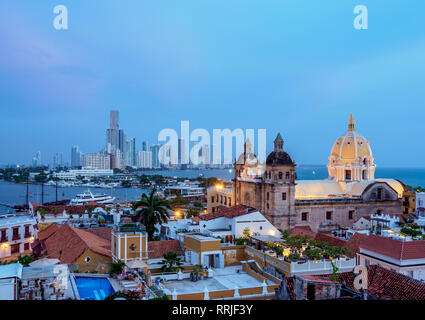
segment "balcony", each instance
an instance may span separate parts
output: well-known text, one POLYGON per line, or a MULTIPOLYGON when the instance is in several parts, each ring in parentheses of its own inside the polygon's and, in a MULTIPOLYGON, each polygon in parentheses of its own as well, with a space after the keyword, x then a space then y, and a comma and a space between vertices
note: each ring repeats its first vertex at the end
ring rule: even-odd
POLYGON ((143 224, 137 223, 124 223, 126 224, 122 224, 114 226, 114 229, 119 232, 126 233, 134 233, 145 232, 146 230, 145 226, 143 224))

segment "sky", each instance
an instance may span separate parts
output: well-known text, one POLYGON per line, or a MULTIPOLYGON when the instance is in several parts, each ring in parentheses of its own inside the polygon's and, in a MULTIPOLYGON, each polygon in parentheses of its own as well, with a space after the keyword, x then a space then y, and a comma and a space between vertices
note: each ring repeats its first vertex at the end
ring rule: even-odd
POLYGON ((69 160, 71 147, 77 144, 84 153, 93 153, 103 149, 111 108, 120 111, 120 127, 126 131, 127 137, 136 137, 137 149, 141 149, 142 141, 157 142, 159 132, 166 127, 179 131, 181 121, 189 120, 191 130, 198 128, 212 129, 267 129, 268 152, 278 131, 285 141, 284 148, 298 164, 326 164, 334 141, 346 131, 348 118, 353 112, 357 131, 370 141, 377 166, 390 167, 424 167, 425 37, 425 2, 421 0, 342 0, 213 0, 59 0, 1 0, 0 5, 0 151, 0 164, 19 163, 29 164, 37 151, 41 151, 43 163, 52 163, 54 154, 59 151, 69 160), (65 5, 68 9, 69 30, 56 30, 53 26, 55 5, 65 5), (368 8, 368 30, 357 30, 353 27, 354 7, 360 4, 368 8))

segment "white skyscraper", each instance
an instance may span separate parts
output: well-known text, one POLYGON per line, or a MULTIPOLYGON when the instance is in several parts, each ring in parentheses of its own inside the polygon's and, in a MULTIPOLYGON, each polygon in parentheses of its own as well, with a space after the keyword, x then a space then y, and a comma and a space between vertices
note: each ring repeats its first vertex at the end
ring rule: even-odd
POLYGON ((151 169, 152 167, 152 152, 150 151, 139 151, 137 155, 137 159, 136 160, 137 164, 137 168, 151 169))

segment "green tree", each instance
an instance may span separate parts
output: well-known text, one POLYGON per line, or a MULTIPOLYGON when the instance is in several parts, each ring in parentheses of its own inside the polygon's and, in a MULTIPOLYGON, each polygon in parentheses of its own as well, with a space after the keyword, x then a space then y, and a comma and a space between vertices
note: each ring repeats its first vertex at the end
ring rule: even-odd
POLYGON ((169 203, 166 199, 157 197, 156 195, 156 189, 153 189, 148 197, 145 193, 142 195, 140 200, 132 204, 132 208, 136 211, 136 216, 135 220, 139 222, 143 223, 146 228, 148 235, 149 240, 153 240, 153 236, 156 230, 155 225, 158 224, 166 223, 170 216, 167 209, 171 209, 169 203))
POLYGON ((18 258, 18 262, 24 266, 24 267, 28 267, 30 263, 34 261, 34 256, 30 255, 24 255, 26 256, 19 255, 18 258))
POLYGON ((180 256, 179 258, 176 252, 169 251, 171 252, 168 252, 163 255, 163 259, 160 263, 162 264, 161 270, 164 272, 176 272, 178 268, 182 265, 180 256))
POLYGON ((125 264, 123 261, 120 260, 117 262, 110 263, 109 273, 113 275, 114 274, 118 274, 122 272, 124 268, 125 264))
POLYGON ((45 219, 46 214, 47 216, 47 210, 43 208, 39 208, 38 211, 38 212, 40 215, 42 221, 46 220, 45 219))
POLYGON ((190 208, 189 208, 186 213, 186 216, 187 218, 196 217, 200 215, 200 211, 196 209, 190 208))

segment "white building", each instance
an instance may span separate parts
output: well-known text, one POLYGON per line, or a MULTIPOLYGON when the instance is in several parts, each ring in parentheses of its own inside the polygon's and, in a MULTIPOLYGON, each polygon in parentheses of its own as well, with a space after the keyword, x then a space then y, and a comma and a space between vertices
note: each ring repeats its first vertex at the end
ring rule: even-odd
POLYGON ((425 208, 425 192, 417 192, 416 195, 416 210, 418 213, 419 208, 425 208))
POLYGON ((53 176, 64 180, 75 180, 77 176, 90 177, 112 176, 114 173, 112 169, 99 169, 92 167, 84 167, 81 169, 79 169, 64 171, 54 173, 53 176))
POLYGON ((20 263, 11 264, 0 266, 0 300, 18 300, 18 291, 19 290, 18 281, 22 276, 23 267, 20 263))
POLYGON ((150 151, 139 151, 136 158, 136 167, 138 168, 142 168, 151 169, 152 167, 152 152, 150 151))
POLYGON ((221 207, 216 212, 203 215, 199 217, 199 228, 201 233, 215 237, 219 237, 223 239, 227 242, 231 242, 234 238, 240 238, 244 236, 244 231, 248 229, 251 234, 261 235, 280 236, 280 231, 274 226, 257 210, 253 208, 241 205, 229 208, 221 207))
POLYGON ((90 167, 98 169, 111 169, 111 156, 108 154, 102 154, 96 153, 98 154, 87 154, 83 156, 83 166, 86 167, 90 167))
POLYGON ((25 214, 9 214, 7 215, 0 215, 0 259, 21 254, 28 254, 32 253, 31 244, 37 236, 37 230, 36 228, 37 222, 33 215, 25 214))

